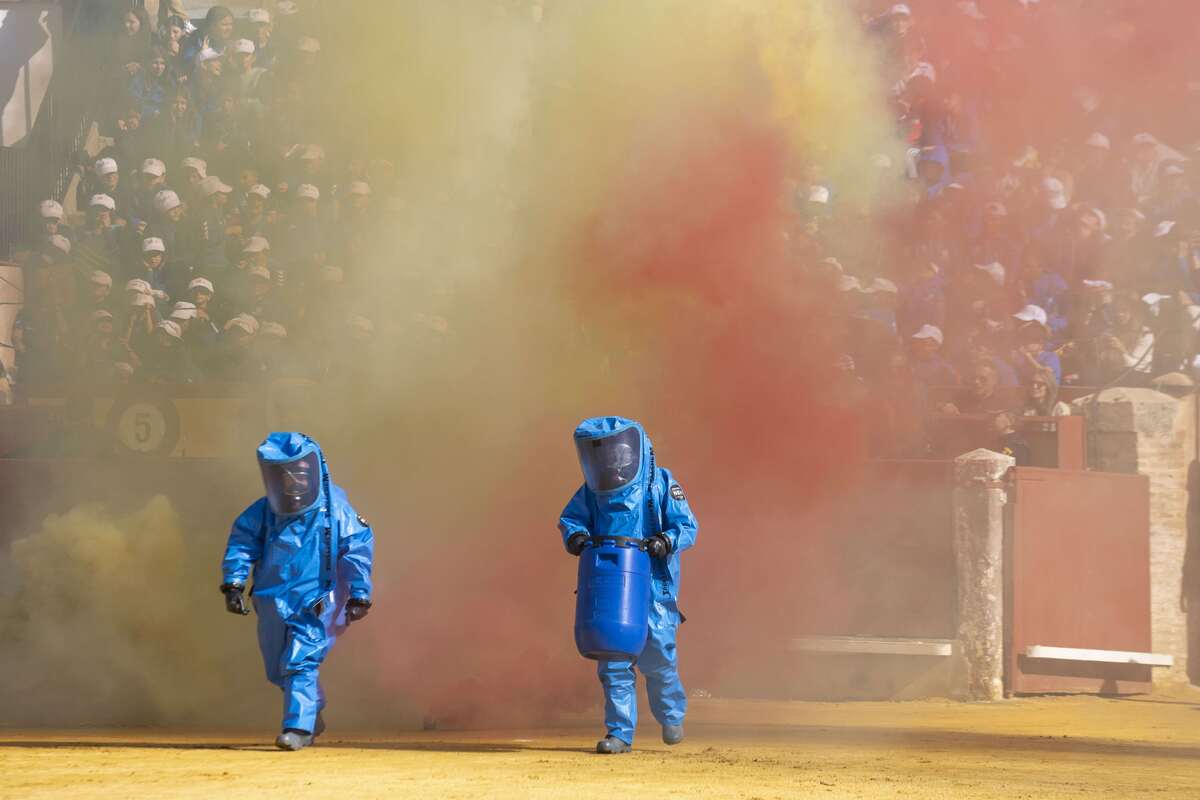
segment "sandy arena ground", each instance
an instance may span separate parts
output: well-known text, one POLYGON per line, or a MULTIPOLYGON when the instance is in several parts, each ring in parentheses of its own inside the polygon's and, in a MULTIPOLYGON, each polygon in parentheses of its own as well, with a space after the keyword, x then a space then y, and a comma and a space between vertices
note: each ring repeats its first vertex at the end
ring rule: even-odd
POLYGON ((659 742, 657 727, 643 727, 635 754, 605 758, 591 753, 595 728, 354 735, 331 728, 319 745, 296 754, 275 751, 266 736, 191 734, 174 731, 0 731, 0 798, 146 798, 320 797, 365 798, 613 798, 636 792, 638 797, 719 798, 1076 798, 1200 798, 1200 692, 1135 698, 1053 697, 974 705, 937 701, 898 703, 777 703, 711 700, 693 701, 686 743, 669 749, 659 742))

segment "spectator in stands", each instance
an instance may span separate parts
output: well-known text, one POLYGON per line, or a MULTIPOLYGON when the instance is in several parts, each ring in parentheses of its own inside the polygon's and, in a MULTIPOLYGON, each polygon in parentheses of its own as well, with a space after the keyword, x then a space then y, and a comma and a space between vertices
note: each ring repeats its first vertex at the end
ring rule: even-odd
POLYGON ((234 382, 246 379, 254 374, 251 349, 260 326, 259 322, 253 317, 247 314, 238 314, 226 322, 216 348, 212 353, 206 370, 208 375, 214 380, 222 382, 234 382))
POLYGON ((201 199, 195 220, 199 226, 201 246, 200 258, 197 267, 202 275, 222 274, 229 268, 226 252, 226 222, 225 209, 232 188, 215 175, 209 175, 199 182, 198 187, 201 199))
POLYGON ((125 81, 130 80, 141 71, 150 49, 151 33, 144 9, 137 7, 126 10, 122 16, 122 27, 113 44, 113 58, 121 77, 125 81))
POLYGON ((256 48, 254 42, 248 39, 239 39, 233 44, 234 90, 238 97, 244 101, 246 107, 254 112, 256 116, 264 110, 260 99, 260 83, 267 70, 263 67, 256 64, 256 48))
POLYGON ((993 419, 994 426, 997 436, 996 451, 1014 458, 1016 466, 1029 466, 1032 462, 1032 454, 1030 446, 1023 436, 1017 430, 1018 417, 1014 412, 1005 410, 996 413, 993 419))
POLYGON ((39 206, 39 215, 41 223, 40 237, 37 243, 39 247, 48 242, 50 237, 60 235, 70 239, 73 233, 69 227, 63 224, 64 211, 61 204, 53 200, 43 200, 39 206))
POLYGON ((926 324, 910 337, 910 357, 908 364, 914 377, 926 386, 957 386, 959 382, 958 374, 950 364, 940 355, 944 339, 941 329, 933 325, 926 324))
POLYGON ((169 308, 170 297, 167 288, 167 282, 164 272, 164 266, 166 254, 166 246, 161 238, 152 236, 144 239, 141 246, 141 267, 130 272, 132 278, 144 281, 150 288, 150 293, 154 299, 160 313, 169 308))
POLYGON ((165 189, 165 179, 166 171, 165 164, 159 159, 151 157, 143 161, 139 172, 140 186, 132 198, 131 205, 130 220, 140 232, 145 230, 145 225, 153 219, 158 211, 156 207, 157 195, 165 189))
POLYGON ((1037 372, 1028 384, 1028 392, 1021 412, 1023 416, 1034 416, 1047 417, 1068 416, 1072 413, 1070 407, 1065 403, 1058 400, 1059 385, 1051 371, 1043 369, 1037 372))
POLYGON ((1037 244, 1031 244, 1024 250, 1022 259, 1023 269, 1018 286, 1017 294, 1020 300, 1027 305, 1036 306, 1044 311, 1046 318, 1045 323, 1052 341, 1060 340, 1065 334, 1068 322, 1066 314, 1069 288, 1065 280, 1059 274, 1045 270, 1043 248, 1037 244))
POLYGON ((1027 305, 1014 316, 1014 321, 1020 324, 1016 332, 1017 348, 1013 358, 1013 365, 1021 385, 1028 385, 1031 379, 1042 369, 1048 369, 1053 373, 1056 381, 1061 381, 1062 371, 1060 360, 1056 352, 1048 347, 1050 332, 1047 324, 1048 316, 1043 309, 1035 305, 1027 305))
POLYGON ((259 68, 270 69, 274 66, 276 60, 275 51, 272 41, 273 28, 271 15, 269 10, 265 8, 256 8, 248 11, 247 16, 249 30, 248 35, 249 40, 255 45, 256 63, 259 68))
POLYGON ((1153 359, 1154 335, 1143 322, 1144 305, 1139 299, 1121 295, 1114 302, 1114 322, 1111 332, 1101 338, 1098 348, 1099 370, 1105 384, 1117 382, 1126 385, 1140 385, 1150 375, 1153 359))
POLYGON ((199 119, 192 106, 191 97, 187 91, 177 90, 169 99, 167 111, 145 125, 145 147, 163 162, 174 164, 180 163, 183 158, 192 154, 199 147, 199 119))
POLYGON ((226 89, 217 96, 215 108, 206 115, 201 143, 201 147, 218 170, 226 174, 237 171, 241 165, 248 162, 251 157, 252 143, 250 128, 246 123, 239 96, 235 91, 226 89))
POLYGON ((190 352, 183 344, 181 328, 177 322, 170 320, 165 320, 156 324, 152 345, 139 354, 141 358, 141 366, 138 375, 141 380, 148 383, 163 384, 184 384, 196 382, 200 377, 191 359, 190 352))
POLYGON ((938 411, 947 414, 995 414, 1007 410, 1007 404, 999 391, 999 381, 996 368, 991 362, 977 362, 970 373, 969 386, 964 392, 960 392, 958 402, 942 404, 938 411))
POLYGON ((233 40, 235 19, 232 12, 225 6, 215 5, 210 7, 204 19, 192 34, 185 39, 183 46, 184 59, 192 63, 198 63, 201 52, 208 49, 222 56, 233 40))
POLYGON ((116 206, 112 198, 106 194, 97 194, 90 197, 85 226, 78 231, 73 249, 75 261, 90 274, 91 270, 102 270, 110 273, 116 270, 120 257, 116 232, 113 222, 116 206))
POLYGON ((129 359, 129 353, 116 336, 114 330, 114 316, 108 309, 97 309, 91 313, 89 321, 90 331, 80 354, 80 377, 86 384, 109 385, 117 382, 117 362, 129 359))
POLYGON ((130 95, 137 104, 142 120, 152 120, 163 112, 167 100, 178 91, 178 84, 173 74, 168 69, 168 54, 160 48, 155 47, 151 51, 144 68, 133 77, 130 86, 130 95))
MULTIPOLYGON (((128 212, 129 201, 127 193, 121 183, 120 169, 116 160, 110 157, 97 159, 92 168, 92 179, 80 182, 85 191, 76 196, 89 199, 94 195, 103 194, 113 199, 114 203, 113 215, 115 219, 125 217, 128 212)), ((84 205, 85 201, 78 204, 84 205)))
POLYGON ((181 180, 176 180, 176 189, 184 203, 193 206, 198 206, 203 196, 200 190, 200 183, 208 176, 208 168, 206 160, 193 156, 182 159, 180 170, 181 180))
POLYGON ((85 314, 90 320, 92 315, 98 310, 113 311, 112 294, 112 278, 109 273, 99 270, 94 270, 90 276, 88 284, 88 294, 84 299, 82 306, 85 314))

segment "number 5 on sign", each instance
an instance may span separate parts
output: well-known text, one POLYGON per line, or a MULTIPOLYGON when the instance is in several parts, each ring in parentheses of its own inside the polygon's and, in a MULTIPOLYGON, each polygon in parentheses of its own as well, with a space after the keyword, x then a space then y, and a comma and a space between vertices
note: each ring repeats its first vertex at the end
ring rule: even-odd
POLYGON ((159 408, 147 403, 133 403, 126 407, 120 416, 117 427, 118 440, 123 447, 129 450, 144 453, 156 451, 162 444, 168 426, 159 408))

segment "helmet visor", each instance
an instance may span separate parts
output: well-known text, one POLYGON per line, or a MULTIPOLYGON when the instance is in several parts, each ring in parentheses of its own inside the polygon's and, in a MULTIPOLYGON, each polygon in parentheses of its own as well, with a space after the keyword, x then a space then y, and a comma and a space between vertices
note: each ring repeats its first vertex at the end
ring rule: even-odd
POLYGON ((586 483, 595 492, 610 492, 623 487, 635 479, 639 472, 642 449, 640 430, 632 427, 606 437, 590 439, 576 439, 577 452, 586 483))
POLYGON ((294 461, 282 463, 259 462, 269 504, 275 513, 281 515, 296 514, 312 505, 318 498, 320 490, 320 467, 317 453, 310 453, 294 461))

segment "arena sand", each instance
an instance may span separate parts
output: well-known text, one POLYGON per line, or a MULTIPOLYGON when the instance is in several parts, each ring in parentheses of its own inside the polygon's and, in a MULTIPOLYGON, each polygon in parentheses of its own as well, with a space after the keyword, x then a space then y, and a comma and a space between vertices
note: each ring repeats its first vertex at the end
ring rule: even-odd
POLYGON ((26 732, 0 729, 0 798, 104 797, 169 798, 293 796, 375 798, 596 798, 626 795, 690 798, 902 798, 957 800, 961 798, 1196 798, 1200 789, 1200 691, 1124 699, 1077 697, 1022 699, 996 704, 965 704, 942 701, 902 703, 783 703, 695 700, 686 743, 669 749, 657 741, 657 730, 644 726, 637 750, 629 756, 603 757, 589 752, 597 731, 594 724, 538 730, 347 734, 333 726, 321 744, 298 754, 280 753, 262 736, 181 733, 167 730, 26 732))

